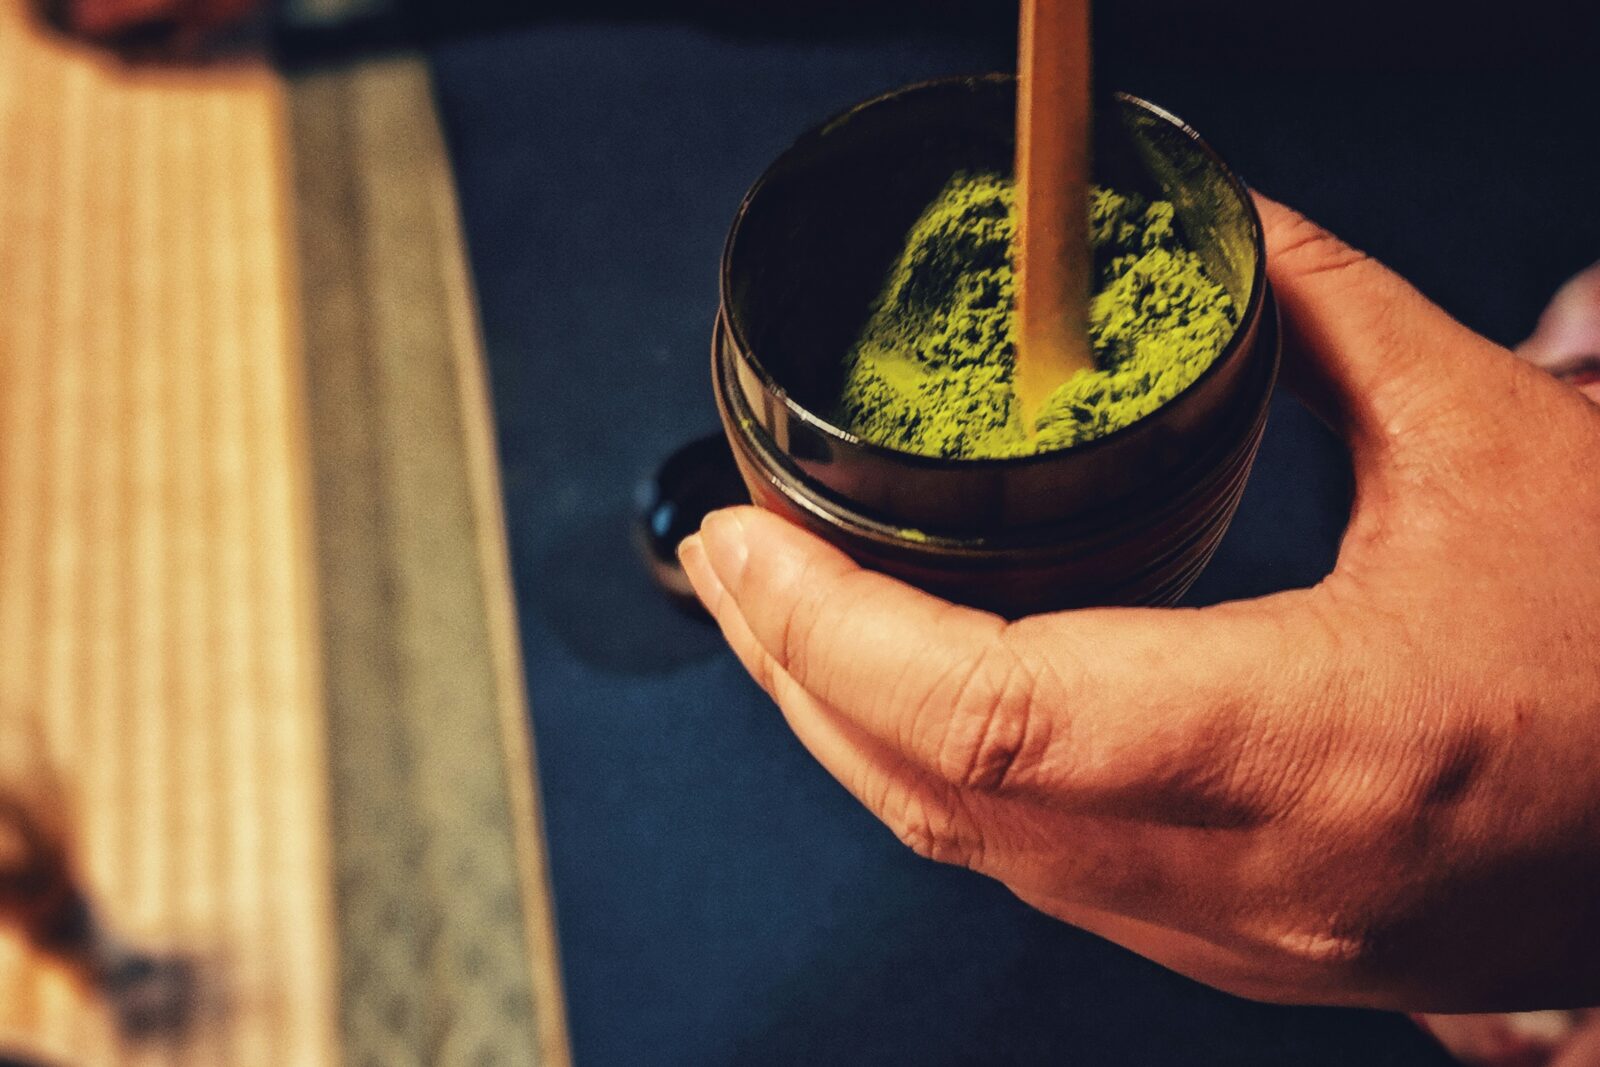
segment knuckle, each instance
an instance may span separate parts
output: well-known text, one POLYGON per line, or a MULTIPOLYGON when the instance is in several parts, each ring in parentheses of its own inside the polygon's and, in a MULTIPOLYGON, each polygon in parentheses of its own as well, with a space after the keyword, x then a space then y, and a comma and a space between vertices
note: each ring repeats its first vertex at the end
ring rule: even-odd
POLYGON ((1323 789, 1339 799, 1332 815, 1349 840, 1373 842, 1398 867, 1424 862, 1438 835, 1447 831, 1461 803, 1477 792, 1499 743, 1491 724, 1484 723, 1474 701, 1458 692, 1458 683, 1439 679, 1423 663, 1425 653, 1410 635, 1391 637, 1395 662, 1408 667, 1386 683, 1370 676, 1351 683, 1350 690, 1366 689, 1365 698, 1353 696, 1353 702, 1372 709, 1357 721, 1345 721, 1339 746, 1346 753, 1323 789))
POLYGON ((754 656, 754 679, 760 688, 776 700, 780 698, 780 683, 783 671, 774 657, 759 648, 754 656))
POLYGON ((1346 902, 1319 911, 1305 902, 1278 914, 1278 920, 1262 929, 1258 942, 1263 962, 1295 986, 1315 996, 1335 998, 1349 991, 1369 988, 1385 969, 1381 962, 1384 927, 1371 900, 1356 906, 1346 902))
POLYGON ((1041 673, 1002 639, 995 639, 974 656, 953 699, 939 751, 938 766, 945 779, 960 788, 986 792, 999 792, 1014 784, 1033 761, 1036 748, 1033 725, 1044 718, 1041 712, 1041 673))
POLYGON ((1281 229, 1271 258, 1277 265, 1298 277, 1312 277, 1320 275, 1347 273, 1353 268, 1372 261, 1368 254, 1351 246, 1302 215, 1294 212, 1281 229))
POLYGON ((1293 783, 1284 772, 1290 764, 1285 752, 1294 743, 1287 729, 1233 701, 1219 701, 1201 708, 1190 708, 1167 724, 1144 718, 1142 725, 1085 747, 1072 775, 1080 790, 1101 809, 1130 814, 1157 824, 1205 830, 1243 830, 1256 828, 1280 817, 1292 800, 1293 783))
POLYGON ((907 790, 895 817, 889 820, 889 826, 901 843, 923 858, 939 863, 974 868, 980 863, 981 853, 976 837, 965 831, 949 798, 936 799, 919 789, 907 790))
MULTIPOLYGON (((779 666, 798 677, 805 677, 808 669, 808 655, 821 614, 819 599, 811 596, 799 595, 791 598, 782 618, 778 638, 771 650, 779 666)), ((811 571, 815 563, 808 562, 795 578, 795 588, 802 591, 809 588, 811 571)))
POLYGON ((1458 722, 1425 748, 1425 754, 1413 761, 1403 808, 1407 824, 1414 825, 1448 812, 1476 790, 1489 764, 1491 747, 1480 730, 1468 723, 1458 722))
POLYGON ((1272 938, 1272 947, 1279 956, 1299 971, 1307 972, 1335 985, 1341 985, 1365 973, 1374 955, 1374 939, 1367 931, 1338 928, 1333 923, 1304 923, 1276 933, 1272 938))
POLYGON ((1454 809, 1475 786, 1483 756, 1477 741, 1464 740, 1439 747, 1417 738, 1413 747, 1427 753, 1398 760, 1388 769, 1367 768, 1338 776, 1332 787, 1346 796, 1346 802, 1311 828, 1302 848, 1306 867, 1288 881, 1294 899, 1277 912, 1285 918, 1263 939, 1276 957, 1331 994, 1370 988, 1406 964, 1400 946, 1413 942, 1416 933, 1436 924, 1435 905, 1446 890, 1438 858, 1450 850, 1454 809))

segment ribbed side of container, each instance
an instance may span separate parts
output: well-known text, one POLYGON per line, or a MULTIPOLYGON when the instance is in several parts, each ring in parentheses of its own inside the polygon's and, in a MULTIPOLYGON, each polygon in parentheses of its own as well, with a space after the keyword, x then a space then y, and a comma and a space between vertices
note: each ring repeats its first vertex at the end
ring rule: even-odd
POLYGON ((1026 547, 976 539, 958 542, 889 527, 853 512, 820 489, 768 439, 730 379, 728 357, 720 330, 713 345, 713 381, 722 419, 743 478, 756 504, 786 517, 845 551, 860 563, 951 600, 1012 617, 1087 606, 1157 606, 1174 604, 1187 592, 1213 556, 1237 508, 1264 433, 1269 400, 1281 353, 1276 306, 1267 300, 1260 331, 1250 354, 1250 388, 1240 396, 1232 444, 1189 487, 1164 500, 1152 499, 1117 523, 1059 527, 1031 537, 1026 547))

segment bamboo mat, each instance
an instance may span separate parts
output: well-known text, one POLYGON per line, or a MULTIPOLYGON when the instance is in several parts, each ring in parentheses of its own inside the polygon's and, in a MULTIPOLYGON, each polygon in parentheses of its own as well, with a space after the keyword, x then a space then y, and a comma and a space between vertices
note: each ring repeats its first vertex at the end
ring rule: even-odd
POLYGON ((128 70, 42 33, 8 0, 0 0, 0 714, 32 718, 63 781, 82 877, 114 926, 134 940, 191 954, 207 982, 198 1020, 182 1037, 137 1042, 119 1036, 103 1006, 8 933, 0 930, 0 1047, 63 1065, 564 1064, 565 1038, 482 372, 451 191, 421 63, 405 59, 293 85, 249 58, 198 71, 128 70), (333 154, 308 168, 298 136, 333 154))

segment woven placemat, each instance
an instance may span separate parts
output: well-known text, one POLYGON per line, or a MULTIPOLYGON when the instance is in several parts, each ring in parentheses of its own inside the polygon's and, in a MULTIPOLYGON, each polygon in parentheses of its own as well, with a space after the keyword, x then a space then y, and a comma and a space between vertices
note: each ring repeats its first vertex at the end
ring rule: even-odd
POLYGON ((370 1055, 374 1064, 556 1064, 566 1058, 553 925, 537 815, 488 399, 451 178, 423 62, 400 56, 294 79, 290 89, 301 241, 301 285, 315 466, 340 932, 342 1019, 347 1046, 370 1055))
POLYGON ((183 951, 200 966, 205 994, 196 1023, 179 1035, 134 1041, 119 1032, 102 1003, 14 935, 0 931, 0 1048, 58 1064, 559 1064, 567 1061, 559 984, 481 363, 452 195, 422 63, 406 57, 289 82, 248 56, 200 70, 129 69, 44 33, 7 0, 0 4, 0 713, 35 722, 62 782, 82 878, 116 929, 143 944, 183 951))

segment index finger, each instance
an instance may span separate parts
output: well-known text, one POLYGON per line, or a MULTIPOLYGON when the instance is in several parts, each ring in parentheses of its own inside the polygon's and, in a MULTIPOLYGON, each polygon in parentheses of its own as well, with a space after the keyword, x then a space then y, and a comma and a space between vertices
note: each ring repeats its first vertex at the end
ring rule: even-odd
POLYGON ((959 788, 992 791, 1038 788, 1083 810, 1231 821, 1248 817, 1250 775, 1234 775, 1251 721, 1267 701, 1289 700, 1309 713, 1316 678, 1298 676, 1295 665, 1319 654, 1301 613, 1305 592, 1209 609, 1096 609, 1042 616, 1011 624, 986 613, 952 605, 883 575, 864 570, 839 551, 770 513, 742 507, 710 517, 700 534, 709 565, 763 651, 811 697, 801 715, 838 715, 866 736, 893 749, 912 765, 959 788))

